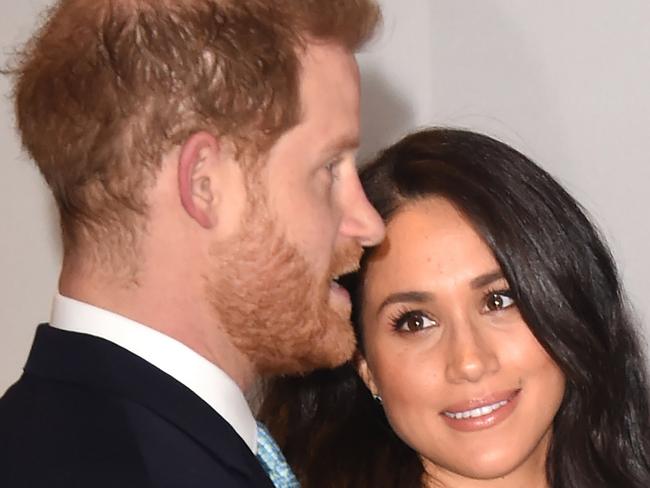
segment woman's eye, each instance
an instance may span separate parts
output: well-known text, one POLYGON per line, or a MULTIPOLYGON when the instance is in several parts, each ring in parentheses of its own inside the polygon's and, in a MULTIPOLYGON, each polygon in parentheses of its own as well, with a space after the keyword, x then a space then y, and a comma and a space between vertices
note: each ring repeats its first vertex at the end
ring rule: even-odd
POLYGON ((514 299, 511 297, 509 292, 503 291, 498 292, 492 292, 487 295, 486 302, 486 306, 487 310, 492 311, 496 311, 505 309, 510 307, 514 305, 515 303, 514 299))
POLYGON ((439 325, 437 321, 426 316, 423 312, 417 311, 410 311, 399 316, 393 323, 394 328, 397 330, 407 332, 415 332, 437 326, 439 325))

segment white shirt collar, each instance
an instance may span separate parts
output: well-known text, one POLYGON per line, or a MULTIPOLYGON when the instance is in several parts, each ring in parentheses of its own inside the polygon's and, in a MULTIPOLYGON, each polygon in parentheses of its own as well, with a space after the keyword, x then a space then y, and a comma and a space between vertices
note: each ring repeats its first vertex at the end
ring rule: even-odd
POLYGON ((133 353, 179 381, 207 403, 227 421, 245 442, 253 453, 257 453, 257 426, 250 408, 240 388, 226 373, 198 353, 176 340, 149 327, 104 309, 57 294, 54 298, 50 326, 63 330, 87 334, 105 339, 133 353))

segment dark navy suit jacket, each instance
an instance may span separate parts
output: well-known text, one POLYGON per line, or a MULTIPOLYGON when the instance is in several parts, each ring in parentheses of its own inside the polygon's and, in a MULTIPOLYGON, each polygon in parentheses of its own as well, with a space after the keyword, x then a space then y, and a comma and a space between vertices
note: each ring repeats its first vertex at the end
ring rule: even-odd
POLYGON ((106 340, 88 335, 59 330, 44 324, 39 327, 23 375, 0 400, 0 486, 7 488, 21 487, 30 488, 98 488, 161 487, 208 488, 273 487, 254 455, 230 425, 193 392, 171 377, 132 353, 106 340))

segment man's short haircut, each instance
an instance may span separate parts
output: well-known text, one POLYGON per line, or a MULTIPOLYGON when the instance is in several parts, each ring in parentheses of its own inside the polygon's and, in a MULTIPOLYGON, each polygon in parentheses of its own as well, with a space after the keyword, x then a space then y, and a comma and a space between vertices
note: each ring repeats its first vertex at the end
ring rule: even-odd
POLYGON ((163 155, 196 131, 206 130, 231 141, 238 150, 264 151, 284 132, 299 121, 299 51, 309 42, 334 42, 354 53, 373 33, 381 15, 374 0, 59 0, 48 12, 41 27, 19 55, 13 70, 17 122, 24 146, 37 165, 52 190, 60 211, 64 245, 67 252, 85 235, 91 235, 95 241, 120 234, 135 236, 146 212, 145 188, 153 183, 163 155))

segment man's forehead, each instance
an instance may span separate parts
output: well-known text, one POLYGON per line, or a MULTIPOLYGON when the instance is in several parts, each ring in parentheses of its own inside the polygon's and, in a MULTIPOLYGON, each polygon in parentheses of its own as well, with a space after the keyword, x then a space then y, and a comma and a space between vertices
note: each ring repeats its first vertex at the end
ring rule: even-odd
POLYGON ((319 43, 308 46, 301 57, 300 84, 301 95, 307 95, 311 92, 316 91, 322 92, 325 86, 330 90, 358 90, 359 82, 359 69, 354 55, 341 46, 331 43, 319 43))

